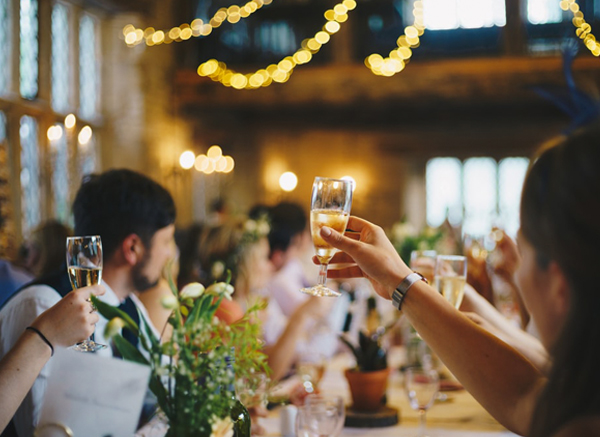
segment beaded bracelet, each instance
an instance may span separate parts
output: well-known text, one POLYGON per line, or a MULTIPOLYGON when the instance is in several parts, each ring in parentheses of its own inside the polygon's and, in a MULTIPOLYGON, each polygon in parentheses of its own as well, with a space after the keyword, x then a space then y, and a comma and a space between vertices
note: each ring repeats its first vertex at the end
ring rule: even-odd
POLYGON ((41 331, 40 332, 37 328, 30 326, 26 327, 26 330, 30 330, 34 332, 50 347, 51 351, 51 356, 53 356, 54 352, 54 348, 53 346, 47 338, 43 335, 41 331))

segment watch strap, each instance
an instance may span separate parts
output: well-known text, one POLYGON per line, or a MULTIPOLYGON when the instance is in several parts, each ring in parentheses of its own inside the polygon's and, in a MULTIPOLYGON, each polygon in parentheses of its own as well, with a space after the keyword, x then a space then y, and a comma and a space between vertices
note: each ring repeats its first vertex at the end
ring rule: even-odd
POLYGON ((394 291, 392 295, 392 302, 395 307, 400 310, 404 299, 408 291, 412 285, 419 281, 424 281, 425 283, 429 283, 422 275, 416 272, 413 272, 404 278, 394 291))

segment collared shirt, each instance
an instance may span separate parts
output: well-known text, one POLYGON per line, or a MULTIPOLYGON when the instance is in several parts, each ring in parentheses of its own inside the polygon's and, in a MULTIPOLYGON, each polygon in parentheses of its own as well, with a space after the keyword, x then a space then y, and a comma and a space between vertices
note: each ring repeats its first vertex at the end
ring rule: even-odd
MULTIPOLYGON (((54 289, 46 285, 33 285, 22 290, 8 302, 0 311, 0 359, 12 348, 26 328, 43 312, 58 302, 62 298, 54 289)), ((27 395, 15 414, 13 420, 20 437, 32 436, 40 415, 48 378, 50 366, 46 365, 41 371, 27 395)), ((103 282, 106 293, 98 298, 109 305, 116 306, 120 305, 120 300, 107 283, 103 282)), ((104 336, 104 331, 108 321, 101 316, 95 328, 95 342, 108 345, 108 341, 104 336)), ((97 352, 98 356, 112 357, 112 349, 108 347, 97 352)), ((148 321, 147 313, 141 302, 134 298, 134 302, 148 321)), ((155 333, 157 330, 148 322, 155 333)))

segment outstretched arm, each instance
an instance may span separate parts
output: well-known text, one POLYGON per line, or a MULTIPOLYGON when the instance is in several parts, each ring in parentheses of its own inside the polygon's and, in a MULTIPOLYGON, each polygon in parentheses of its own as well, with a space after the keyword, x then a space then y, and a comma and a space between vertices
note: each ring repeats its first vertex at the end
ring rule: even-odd
MULTIPOLYGON (((37 332, 28 329, 21 336, 15 345, 0 362, 0 431, 4 429, 23 400, 41 370, 50 358, 53 351, 37 332)), ((94 325, 98 319, 98 315, 92 312, 91 303, 87 300, 91 294, 99 295, 104 294, 104 288, 100 286, 92 286, 79 289, 69 293, 55 305, 37 317, 31 326, 40 332, 53 347, 68 347, 87 338, 94 331, 94 325)))
MULTIPOLYGON (((545 379, 531 363, 512 348, 475 324, 449 304, 436 290, 420 280, 410 288, 403 303, 402 310, 410 322, 471 394, 498 420, 508 428, 521 434, 527 433, 539 392, 545 384, 545 379)), ((329 276, 333 278, 364 277, 369 279, 378 294, 389 300, 395 288, 411 272, 398 255, 381 228, 357 217, 351 217, 347 227, 359 235, 360 239, 349 238, 325 227, 320 231, 323 239, 342 251, 334 256, 330 264, 341 263, 346 264, 337 270, 329 269, 329 276)))

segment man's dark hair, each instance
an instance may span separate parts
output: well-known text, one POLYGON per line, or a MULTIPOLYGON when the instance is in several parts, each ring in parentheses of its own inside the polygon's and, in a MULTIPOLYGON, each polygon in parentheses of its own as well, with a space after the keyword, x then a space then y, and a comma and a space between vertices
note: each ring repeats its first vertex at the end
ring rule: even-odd
POLYGON ((286 251, 290 245, 294 237, 304 231, 307 225, 307 218, 304 209, 298 204, 290 202, 282 202, 268 209, 268 213, 271 229, 268 236, 271 252, 278 250, 286 251))
POLYGON ((111 256, 126 237, 131 234, 137 234, 146 246, 150 247, 151 240, 155 232, 173 223, 175 219, 175 206, 172 198, 168 191, 154 181, 143 175, 127 169, 109 170, 104 173, 85 177, 73 203, 73 209, 76 235, 101 235, 105 258, 111 256))

